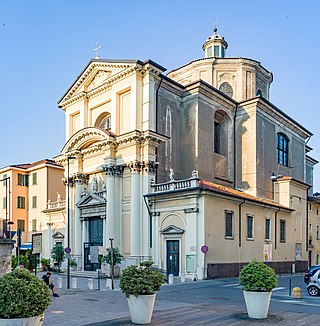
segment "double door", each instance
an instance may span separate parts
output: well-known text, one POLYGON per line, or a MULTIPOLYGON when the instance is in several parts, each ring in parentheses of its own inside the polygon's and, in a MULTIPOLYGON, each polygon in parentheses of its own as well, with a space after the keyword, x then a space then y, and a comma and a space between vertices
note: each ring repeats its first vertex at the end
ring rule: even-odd
POLYGON ((91 261, 90 252, 90 247, 93 246, 102 246, 103 244, 103 220, 100 218, 90 218, 89 221, 89 226, 88 230, 89 234, 89 242, 84 242, 84 270, 89 271, 95 271, 95 270, 100 268, 100 263, 94 262, 91 261))
POLYGON ((179 261, 180 257, 179 252, 179 240, 167 240, 166 242, 167 256, 167 275, 172 274, 175 276, 179 276, 179 261))

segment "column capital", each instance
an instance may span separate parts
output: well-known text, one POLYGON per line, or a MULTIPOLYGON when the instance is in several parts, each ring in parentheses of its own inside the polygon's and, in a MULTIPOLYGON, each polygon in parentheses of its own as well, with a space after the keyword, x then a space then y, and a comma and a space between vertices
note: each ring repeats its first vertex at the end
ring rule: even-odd
POLYGON ((156 168, 157 170, 158 163, 154 161, 145 161, 142 163, 144 172, 149 173, 154 173, 152 174, 156 173, 156 168))
MULTIPOLYGON (((81 173, 76 173, 69 177, 69 183, 72 188, 75 184, 87 184, 89 179, 89 176, 85 174, 81 173)), ((64 185, 67 186, 68 184, 68 178, 64 178, 63 181, 64 185)))
POLYGON ((127 167, 129 168, 131 173, 136 172, 136 173, 140 173, 143 168, 144 167, 142 162, 137 160, 136 161, 132 161, 128 163, 127 162, 127 167))
POLYGON ((111 176, 122 176, 123 174, 124 166, 120 165, 102 165, 102 168, 106 175, 111 176))

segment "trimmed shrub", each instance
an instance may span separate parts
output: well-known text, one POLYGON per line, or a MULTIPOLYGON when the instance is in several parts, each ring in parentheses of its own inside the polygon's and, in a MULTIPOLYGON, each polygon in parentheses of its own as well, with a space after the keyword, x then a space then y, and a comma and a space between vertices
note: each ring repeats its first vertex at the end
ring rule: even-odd
POLYGON ((51 302, 50 294, 48 286, 41 280, 37 277, 31 274, 29 271, 16 269, 12 272, 6 274, 0 278, 0 318, 6 319, 21 318, 27 318, 42 315, 51 302))

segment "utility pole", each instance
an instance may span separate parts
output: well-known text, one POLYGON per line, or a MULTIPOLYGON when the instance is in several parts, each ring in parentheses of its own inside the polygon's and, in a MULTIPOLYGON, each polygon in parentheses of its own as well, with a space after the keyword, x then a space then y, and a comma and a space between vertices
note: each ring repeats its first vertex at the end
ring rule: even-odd
POLYGON ((113 240, 114 240, 113 238, 109 238, 110 242, 110 247, 111 263, 111 285, 113 291, 114 289, 114 267, 113 250, 113 240))

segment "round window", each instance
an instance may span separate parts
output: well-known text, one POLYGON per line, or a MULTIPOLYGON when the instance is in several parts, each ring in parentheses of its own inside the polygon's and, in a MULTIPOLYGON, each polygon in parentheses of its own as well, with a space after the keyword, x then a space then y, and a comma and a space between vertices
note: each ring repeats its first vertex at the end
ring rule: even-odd
POLYGON ((231 85, 229 83, 225 82, 220 85, 219 90, 221 91, 230 97, 234 96, 233 95, 233 89, 231 85))

